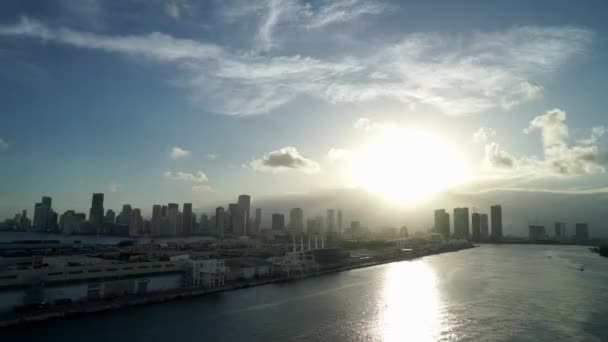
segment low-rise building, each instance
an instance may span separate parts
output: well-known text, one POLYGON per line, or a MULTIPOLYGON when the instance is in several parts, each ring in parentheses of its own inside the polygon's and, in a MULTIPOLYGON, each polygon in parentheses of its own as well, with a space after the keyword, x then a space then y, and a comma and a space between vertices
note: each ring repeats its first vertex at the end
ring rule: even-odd
POLYGON ((247 280, 272 276, 272 263, 266 261, 258 258, 232 258, 230 259, 226 259, 227 271, 227 276, 228 280, 247 280))

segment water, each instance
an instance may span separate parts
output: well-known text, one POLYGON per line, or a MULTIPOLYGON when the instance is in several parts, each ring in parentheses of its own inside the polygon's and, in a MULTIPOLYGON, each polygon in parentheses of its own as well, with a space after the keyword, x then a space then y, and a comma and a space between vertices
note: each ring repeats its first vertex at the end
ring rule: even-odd
POLYGON ((484 246, 469 250, 344 272, 292 283, 271 285, 224 293, 217 295, 91 315, 80 318, 49 322, 2 332, 2 341, 39 341, 50 340, 66 342, 123 341, 413 341, 608 341, 608 258, 602 258, 580 246, 550 246, 510 245, 506 246, 484 246))

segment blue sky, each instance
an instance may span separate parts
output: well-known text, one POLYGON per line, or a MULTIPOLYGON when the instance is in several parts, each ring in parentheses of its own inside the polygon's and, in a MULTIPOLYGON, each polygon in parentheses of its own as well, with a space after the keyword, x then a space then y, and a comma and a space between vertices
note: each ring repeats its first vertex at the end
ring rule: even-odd
MULTIPOLYGON (((454 150, 470 172, 467 182, 449 191, 466 194, 513 191, 605 196, 608 183, 604 170, 608 161, 605 133, 607 122, 608 55, 606 1, 457 1, 385 1, 367 0, 307 1, 290 0, 242 1, 200 1, 177 0, 137 1, 3 1, 0 5, 0 116, 0 215, 8 216, 49 194, 59 210, 88 208, 91 192, 106 192, 106 207, 117 208, 127 201, 148 211, 153 203, 192 201, 198 207, 214 206, 245 192, 259 198, 359 187, 350 178, 357 166, 348 158, 375 140, 386 125, 408 126, 441 137, 443 144, 454 150)), ((410 160, 418 168, 430 167, 419 160, 410 160)), ((392 157, 386 154, 387 167, 391 168, 392 157)), ((395 158, 408 159, 397 150, 395 158)), ((430 151, 421 140, 419 149, 430 151)))

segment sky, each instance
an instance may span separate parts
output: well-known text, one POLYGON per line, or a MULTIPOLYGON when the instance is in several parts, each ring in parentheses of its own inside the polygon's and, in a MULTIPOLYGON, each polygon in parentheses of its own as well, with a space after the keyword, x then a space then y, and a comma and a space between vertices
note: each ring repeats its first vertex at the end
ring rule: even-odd
POLYGON ((597 232, 608 236, 608 187, 607 168, 608 90, 608 4, 604 1, 473 1, 283 0, 243 1, 138 0, 6 1, 0 4, 0 217, 9 217, 22 209, 31 210, 42 195, 52 195, 56 211, 75 209, 88 212, 92 192, 105 192, 105 207, 117 209, 125 202, 149 212, 153 203, 191 202, 203 212, 245 193, 253 196, 253 204, 283 211, 297 205, 316 213, 328 206, 344 207, 354 219, 367 220, 369 225, 406 223, 421 227, 428 225, 433 207, 467 205, 485 212, 491 203, 504 204, 507 226, 520 233, 527 222, 589 221, 597 232))

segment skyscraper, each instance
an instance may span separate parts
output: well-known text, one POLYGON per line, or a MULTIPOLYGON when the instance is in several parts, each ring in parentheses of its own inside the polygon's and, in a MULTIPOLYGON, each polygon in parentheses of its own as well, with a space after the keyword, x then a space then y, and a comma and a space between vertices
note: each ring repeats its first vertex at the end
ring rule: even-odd
POLYGON ((335 228, 335 221, 334 210, 332 209, 327 209, 326 218, 326 230, 327 234, 331 234, 334 232, 335 228))
POLYGON ((250 212, 251 196, 243 194, 238 196, 238 229, 237 234, 244 236, 249 234, 249 226, 248 228, 250 217, 250 212))
POLYGON ((131 217, 129 227, 129 235, 132 236, 140 236, 143 231, 143 219, 141 215, 141 210, 138 208, 134 208, 131 212, 131 217))
POLYGON ((130 225, 132 209, 130 204, 124 204, 122 208, 122 210, 119 214, 116 219, 116 223, 122 225, 130 225))
POLYGON ((44 231, 52 228, 53 215, 52 206, 52 198, 47 196, 43 196, 41 202, 35 204, 34 213, 34 220, 33 225, 35 230, 44 231))
POLYGON ((449 214, 443 209, 439 209, 434 211, 434 222, 435 232, 441 234, 444 239, 449 240, 450 236, 450 225, 449 214))
POLYGON ((300 208, 292 208, 289 213, 289 217, 290 221, 289 223, 290 231, 297 234, 301 234, 302 233, 304 228, 303 215, 303 210, 300 208))
POLYGON ((152 210, 151 225, 151 235, 154 236, 158 236, 162 235, 162 206, 157 204, 153 206, 152 210))
POLYGON ((342 235, 343 231, 342 213, 342 211, 343 210, 339 209, 337 211, 337 231, 339 235, 342 235))
POLYGON ((474 213, 471 215, 472 221, 471 219, 472 227, 472 241, 477 242, 481 241, 481 215, 478 213, 474 213))
POLYGON ((181 222, 178 204, 174 203, 169 203, 167 209, 167 215, 169 226, 169 230, 167 235, 175 236, 181 234, 181 222))
POLYGON ((228 208, 229 220, 226 225, 226 230, 231 233, 234 234, 238 234, 239 220, 239 212, 238 203, 229 203, 228 208))
POLYGON ((488 215, 486 214, 481 214, 480 217, 480 237, 482 241, 483 241, 487 240, 489 236, 489 232, 488 215))
POLYGON ((103 222, 104 214, 104 209, 103 205, 104 199, 104 193, 94 193, 92 196, 92 201, 90 210, 89 215, 89 221, 92 225, 96 226, 100 226, 103 222))
POLYGON ((255 228, 258 233, 260 230, 261 223, 261 219, 262 213, 261 208, 256 208, 255 219, 255 228))
POLYGON ((273 214, 272 215, 272 230, 279 231, 284 231, 285 227, 285 223, 284 216, 283 214, 275 213, 273 214))
POLYGON ((192 209, 192 203, 184 203, 183 206, 183 220, 181 234, 187 236, 191 234, 192 232, 192 220, 193 216, 192 209))
POLYGON ((492 240, 497 241, 501 241, 503 236, 502 225, 502 209, 500 205, 491 206, 491 236, 492 240))
POLYGON ((219 236, 223 236, 225 224, 224 226, 224 208, 220 206, 216 208, 215 213, 215 226, 216 232, 219 236))
POLYGON ((454 237, 457 239, 469 239, 469 212, 468 208, 455 208, 453 212, 454 228, 454 237))
POLYGON ((116 218, 116 214, 112 209, 108 209, 106 212, 104 219, 104 223, 111 223, 111 224, 115 223, 116 218))

